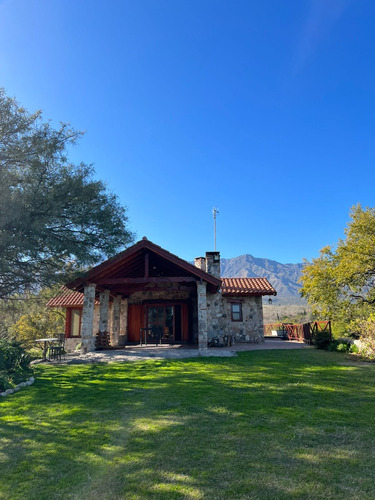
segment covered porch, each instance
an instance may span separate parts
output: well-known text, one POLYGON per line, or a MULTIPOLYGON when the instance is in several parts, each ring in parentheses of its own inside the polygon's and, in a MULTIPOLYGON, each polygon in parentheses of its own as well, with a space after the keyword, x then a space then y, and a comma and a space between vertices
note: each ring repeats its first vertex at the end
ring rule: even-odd
POLYGON ((73 282, 66 284, 67 288, 81 296, 81 304, 79 308, 67 307, 67 337, 73 333, 81 340, 81 352, 86 353, 94 350, 146 343, 150 345, 197 344, 200 350, 207 349, 207 292, 216 293, 222 281, 172 254, 144 238, 133 246, 111 259, 95 267, 73 282))

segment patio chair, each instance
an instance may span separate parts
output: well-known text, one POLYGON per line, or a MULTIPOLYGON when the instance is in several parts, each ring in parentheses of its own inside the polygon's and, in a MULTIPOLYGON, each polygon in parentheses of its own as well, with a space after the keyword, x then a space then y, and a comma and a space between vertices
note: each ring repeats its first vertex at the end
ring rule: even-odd
POLYGON ((168 327, 164 327, 164 331, 163 340, 165 340, 167 342, 172 342, 173 340, 173 335, 171 333, 169 328, 168 327))
POLYGON ((63 355, 65 360, 65 335, 66 334, 62 333, 61 334, 57 334, 58 341, 57 345, 54 345, 49 348, 49 359, 58 360, 62 361, 61 360, 61 359, 63 355))

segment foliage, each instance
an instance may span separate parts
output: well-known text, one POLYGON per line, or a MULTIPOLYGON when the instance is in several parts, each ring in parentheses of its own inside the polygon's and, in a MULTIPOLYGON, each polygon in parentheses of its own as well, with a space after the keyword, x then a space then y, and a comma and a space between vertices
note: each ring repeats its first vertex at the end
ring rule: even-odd
POLYGON ((331 322, 332 330, 332 334, 335 339, 338 339, 344 337, 353 337, 357 338, 358 337, 355 333, 351 333, 350 328, 349 328, 347 323, 343 321, 333 321, 331 322))
POLYGON ((358 331, 358 320, 365 320, 375 309, 375 208, 369 208, 363 209, 359 204, 352 208, 350 215, 351 219, 345 231, 346 238, 339 241, 336 250, 328 246, 322 249, 319 256, 310 263, 306 261, 302 274, 302 295, 307 298, 315 314, 322 319, 331 319, 346 323, 349 330, 358 331))
POLYGON ((347 338, 340 338, 331 341, 328 347, 328 350, 346 353, 353 352, 351 349, 353 342, 351 339, 347 338))
POLYGON ((23 315, 10 329, 11 334, 16 339, 22 342, 25 346, 30 347, 33 345, 33 341, 38 338, 55 337, 57 333, 64 331, 64 322, 62 316, 56 316, 55 311, 45 308, 44 312, 23 315))
POLYGON ((348 353, 350 350, 350 344, 346 343, 339 343, 336 348, 337 351, 340 352, 348 353))
POLYGON ((6 390, 7 388, 11 387, 24 380, 31 375, 32 371, 30 365, 31 358, 24 350, 20 343, 13 341, 0 340, 0 391, 6 390))
POLYGON ((353 343, 350 347, 349 352, 351 353, 355 353, 353 354, 359 353, 359 349, 357 345, 353 343))
POLYGON ((330 332, 327 330, 323 330, 325 331, 318 330, 315 335, 313 340, 314 344, 317 349, 328 349, 329 346, 332 340, 332 336, 330 332))
POLYGON ((12 297, 14 298, 0 300, 0 314, 1 318, 0 327, 0 339, 6 339, 10 340, 11 336, 10 329, 13 324, 17 322, 20 317, 28 311, 29 302, 26 300, 24 300, 20 297, 12 297))
POLYGON ((67 152, 82 134, 63 124, 55 130, 49 122, 43 122, 41 112, 31 114, 19 106, 15 99, 8 98, 0 88, 0 298, 6 298, 25 291, 37 291, 40 286, 47 286, 65 279, 78 269, 99 262, 105 256, 112 255, 132 241, 132 235, 126 227, 127 221, 125 208, 119 204, 116 197, 108 191, 102 182, 93 179, 93 167, 82 163, 75 165, 68 161, 67 152))
POLYGON ((336 500, 373 498, 375 475, 373 398, 375 393, 375 365, 364 366, 359 363, 343 366, 341 354, 308 349, 244 352, 233 358, 214 358, 158 360, 121 363, 57 366, 39 365, 35 368, 37 384, 0 402, 0 456, 1 472, 0 497, 13 500, 36 499, 151 499, 156 500, 189 499, 336 500))
POLYGON ((8 299, 0 300, 0 311, 2 319, 0 327, 0 338, 19 340, 28 348, 31 346, 32 342, 35 338, 41 337, 64 330, 65 313, 58 309, 52 309, 45 307, 48 300, 57 294, 61 287, 56 286, 46 289, 42 289, 36 294, 29 293, 21 295, 16 295, 8 299))
POLYGON ((363 347, 360 351, 362 355, 366 357, 371 359, 375 359, 375 313, 372 313, 367 320, 361 322, 360 326, 361 328, 361 333, 360 337, 361 343, 363 347))

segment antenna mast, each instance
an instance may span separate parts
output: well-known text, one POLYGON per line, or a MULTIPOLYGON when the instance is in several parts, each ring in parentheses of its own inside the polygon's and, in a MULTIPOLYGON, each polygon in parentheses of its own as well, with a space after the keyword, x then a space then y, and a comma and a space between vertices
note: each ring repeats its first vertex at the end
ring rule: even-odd
POLYGON ((212 210, 214 221, 214 250, 216 253, 216 214, 220 213, 218 209, 214 207, 212 210))

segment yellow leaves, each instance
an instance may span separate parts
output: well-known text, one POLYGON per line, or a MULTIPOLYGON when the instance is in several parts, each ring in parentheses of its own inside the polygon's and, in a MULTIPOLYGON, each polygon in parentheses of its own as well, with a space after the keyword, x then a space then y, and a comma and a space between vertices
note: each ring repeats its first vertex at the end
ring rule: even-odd
POLYGON ((321 316, 328 316, 324 319, 342 319, 351 321, 357 317, 362 318, 366 317, 370 308, 374 309, 375 304, 370 304, 375 297, 374 287, 375 275, 375 208, 368 208, 364 209, 358 204, 352 208, 350 216, 351 218, 345 231, 346 238, 339 241, 335 250, 329 246, 323 247, 320 251, 320 255, 311 262, 306 262, 301 279, 303 285, 301 292, 308 300, 314 311, 321 316))
POLYGON ((39 312, 34 312, 21 316, 19 320, 10 328, 12 334, 16 339, 25 343, 30 343, 37 338, 44 337, 48 337, 63 329, 64 321, 60 314, 56 314, 53 310, 44 308, 39 312))

